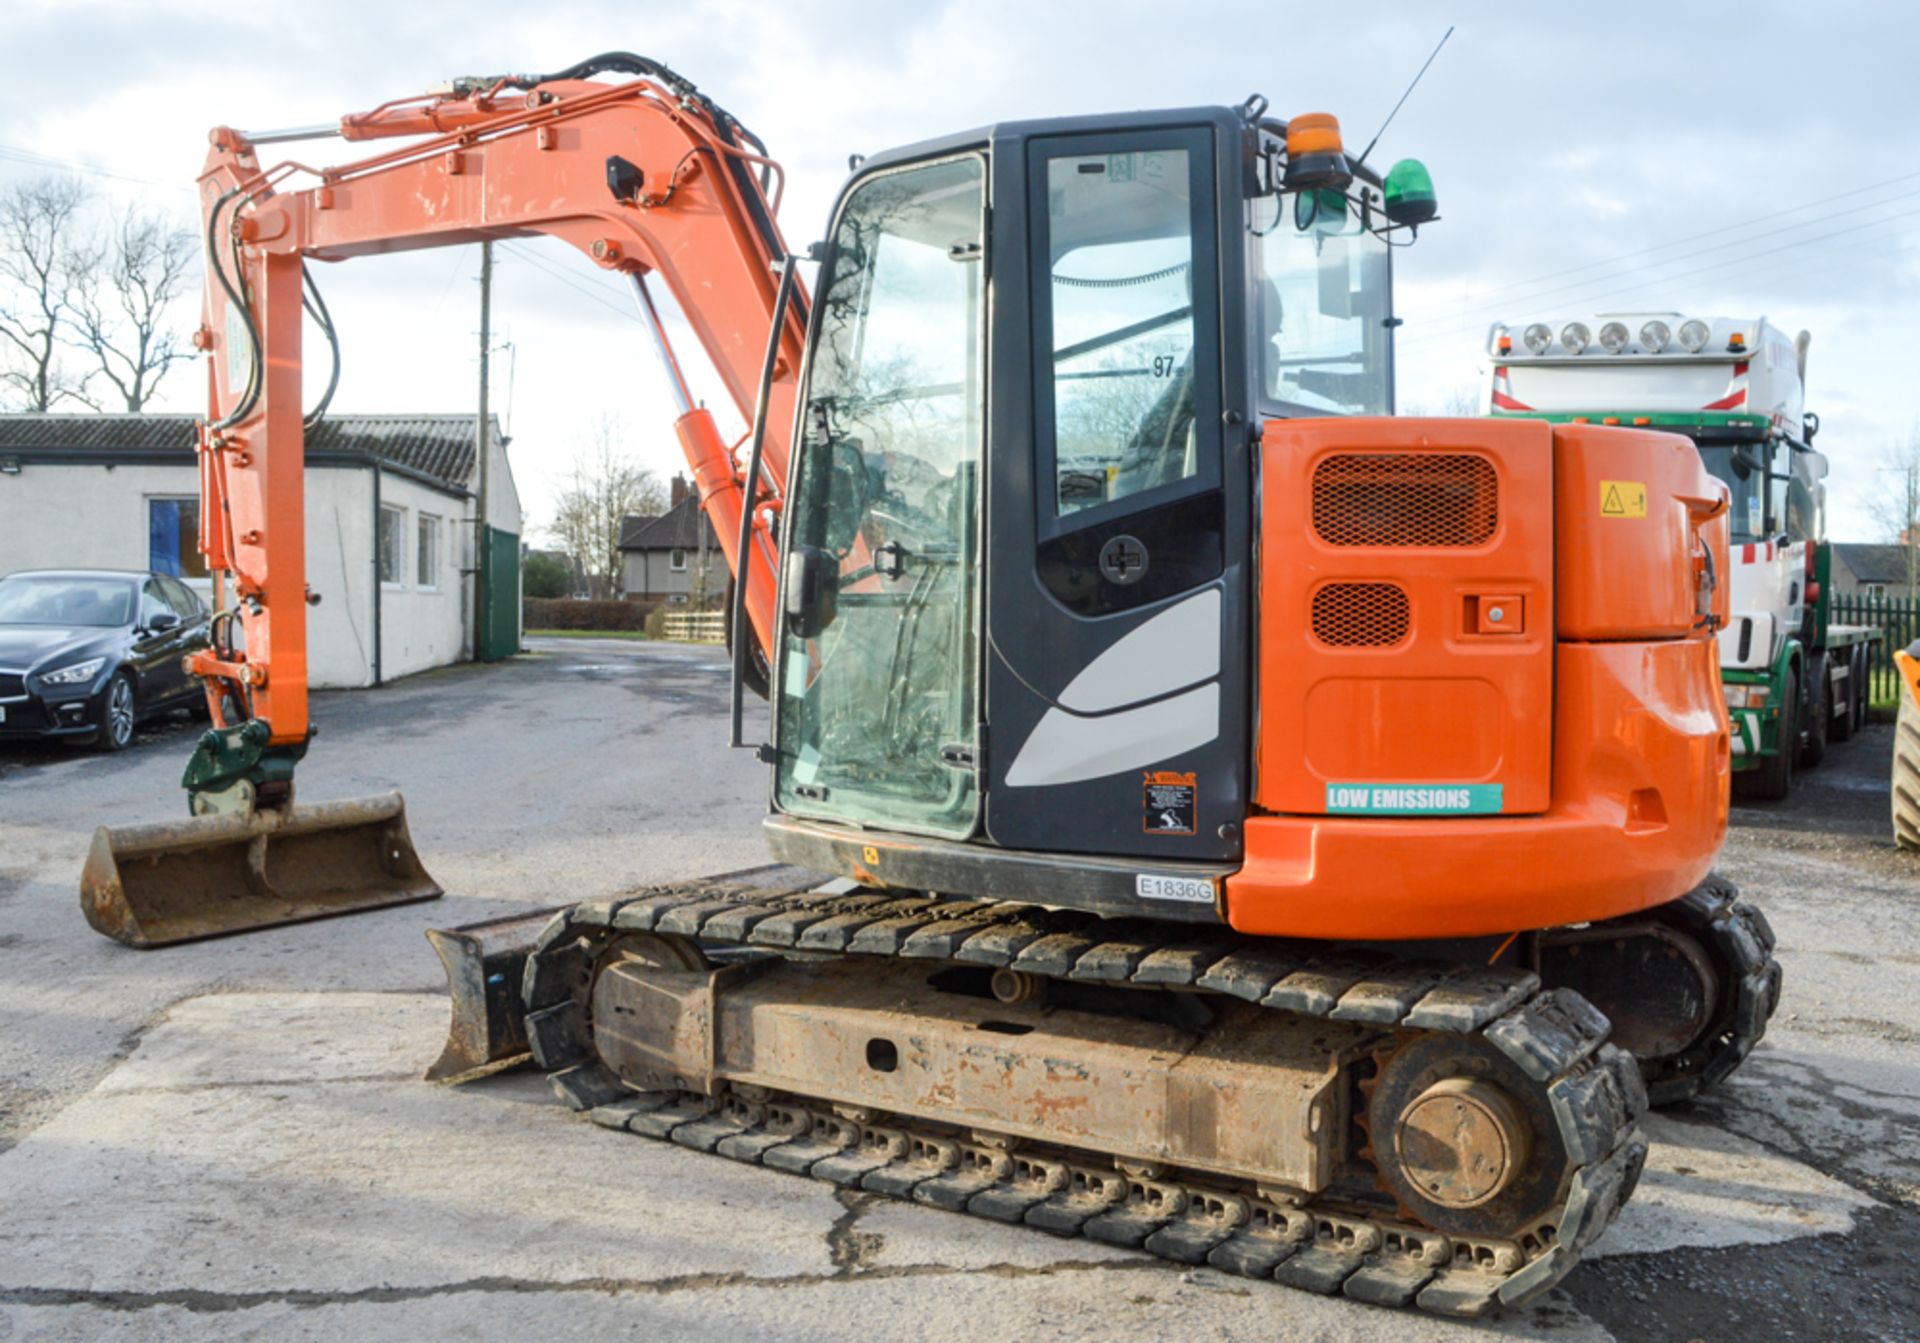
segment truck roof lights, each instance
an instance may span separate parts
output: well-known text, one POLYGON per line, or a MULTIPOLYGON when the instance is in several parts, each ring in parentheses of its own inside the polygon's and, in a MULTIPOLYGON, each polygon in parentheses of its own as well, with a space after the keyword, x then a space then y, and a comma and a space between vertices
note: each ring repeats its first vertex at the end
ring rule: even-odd
POLYGON ((1607 353, 1616 355, 1622 353, 1629 342, 1628 328, 1622 323, 1617 321, 1610 321, 1602 325, 1599 334, 1599 343, 1607 353))
POLYGON ((1545 354, 1552 344, 1553 335, 1551 329, 1544 323, 1536 322, 1527 326, 1522 335, 1522 340, 1528 350, 1536 356, 1545 354))
POLYGON ((1672 334, 1666 323, 1655 319, 1645 323, 1640 330, 1639 337, 1640 343, 1644 351, 1649 354, 1658 354, 1671 342, 1672 334))
POLYGON ((1569 355, 1581 355, 1591 342, 1591 333, 1588 327, 1578 321, 1568 323, 1560 332, 1560 343, 1569 355))
POLYGON ((1746 344, 1744 334, 1736 331, 1730 335, 1727 348, 1728 353, 1745 353, 1746 344))
POLYGON ((1679 343, 1687 353, 1699 353, 1704 347, 1710 337, 1710 330, 1707 324, 1699 319, 1688 319, 1679 327, 1679 343))
POLYGON ((1503 331, 1498 337, 1496 341, 1497 352, 1503 356, 1511 355, 1513 343, 1511 335, 1503 331))

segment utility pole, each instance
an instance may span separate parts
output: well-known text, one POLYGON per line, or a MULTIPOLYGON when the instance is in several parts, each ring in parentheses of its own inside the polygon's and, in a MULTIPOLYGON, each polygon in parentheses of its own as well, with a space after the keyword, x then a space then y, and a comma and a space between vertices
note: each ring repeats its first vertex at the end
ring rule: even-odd
POLYGON ((489 565, 488 490, 490 449, 489 436, 489 363, 491 342, 490 313, 492 274, 492 248, 490 239, 481 243, 478 402, 475 431, 477 474, 475 557, 474 661, 482 661, 487 642, 490 600, 489 565))

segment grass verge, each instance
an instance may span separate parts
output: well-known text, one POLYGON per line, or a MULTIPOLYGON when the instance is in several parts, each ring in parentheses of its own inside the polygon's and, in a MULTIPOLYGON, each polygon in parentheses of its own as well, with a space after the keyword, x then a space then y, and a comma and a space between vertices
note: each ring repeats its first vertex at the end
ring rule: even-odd
POLYGON ((524 631, 525 637, 596 639, 613 639, 645 641, 649 638, 643 631, 635 630, 611 631, 597 630, 549 629, 530 629, 524 631))

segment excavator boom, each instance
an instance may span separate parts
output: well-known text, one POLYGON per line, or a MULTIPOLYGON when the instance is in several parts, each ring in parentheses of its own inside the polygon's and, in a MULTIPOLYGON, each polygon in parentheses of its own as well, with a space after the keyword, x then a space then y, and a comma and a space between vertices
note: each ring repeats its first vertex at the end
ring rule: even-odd
POLYGON ((310 739, 306 605, 321 598, 305 580, 304 434, 325 410, 302 407, 304 322, 311 316, 340 355, 315 272, 318 264, 374 254, 512 238, 555 237, 631 283, 665 362, 680 412, 674 426, 730 570, 744 571, 750 655, 763 665, 772 643, 776 519, 782 497, 808 303, 774 219, 781 170, 734 119, 663 65, 616 52, 551 76, 495 76, 348 116, 319 132, 380 147, 372 156, 330 167, 261 160, 261 147, 289 137, 216 128, 199 184, 209 268, 199 345, 209 353, 209 410, 197 440, 202 499, 199 545, 223 593, 214 649, 192 656, 215 718, 185 773, 193 820, 99 830, 83 875, 83 907, 97 931, 145 947, 436 897, 440 892, 412 850, 398 796, 294 808, 292 774, 310 739), (759 426, 763 447, 749 507, 741 442, 728 443, 708 408, 696 404, 646 285, 656 277, 684 312, 741 421, 759 426), (588 77, 606 71, 637 76, 611 85, 588 77), (279 858, 298 834, 302 861, 279 858))

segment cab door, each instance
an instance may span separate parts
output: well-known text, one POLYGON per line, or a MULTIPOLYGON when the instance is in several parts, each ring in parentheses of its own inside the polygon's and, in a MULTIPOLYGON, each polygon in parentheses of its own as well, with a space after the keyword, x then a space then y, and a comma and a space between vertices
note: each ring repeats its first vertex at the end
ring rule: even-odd
POLYGON ((1226 433, 1223 389, 1229 385, 1220 298, 1245 284, 1237 246, 1223 243, 1214 127, 1202 125, 1035 138, 1002 158, 995 209, 996 384, 989 517, 987 835, 1007 848, 1190 860, 1236 857, 1246 792, 1246 571, 1249 462, 1244 427, 1226 433), (1024 268, 1006 259, 1024 245, 1024 268))
POLYGON ((969 838, 977 826, 979 466, 986 395, 983 358, 985 165, 980 155, 968 154, 873 173, 849 189, 837 214, 819 288, 784 552, 780 649, 777 659, 775 805, 788 814, 951 838, 969 838))

